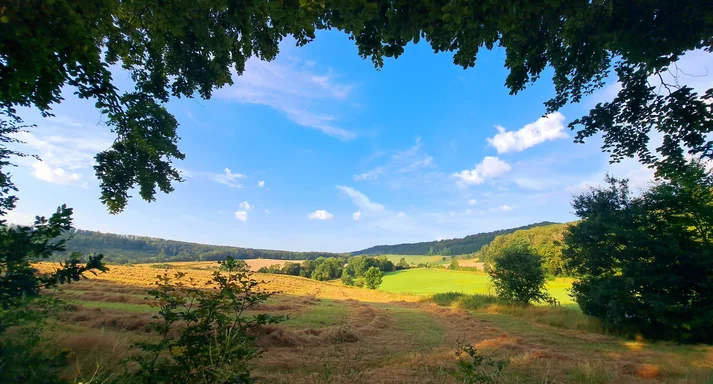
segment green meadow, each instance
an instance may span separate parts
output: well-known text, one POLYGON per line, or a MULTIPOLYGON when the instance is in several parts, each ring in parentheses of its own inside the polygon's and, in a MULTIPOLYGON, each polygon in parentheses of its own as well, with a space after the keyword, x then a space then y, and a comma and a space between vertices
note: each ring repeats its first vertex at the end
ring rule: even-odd
MULTIPOLYGON (((438 269, 416 268, 388 273, 384 275, 383 281, 379 289, 387 292, 406 293, 421 295, 428 295, 436 293, 455 292, 486 294, 493 293, 489 276, 483 273, 438 269)), ((568 290, 571 286, 572 279, 559 278, 548 282, 547 286, 549 293, 563 304, 574 304, 568 294, 568 290)))

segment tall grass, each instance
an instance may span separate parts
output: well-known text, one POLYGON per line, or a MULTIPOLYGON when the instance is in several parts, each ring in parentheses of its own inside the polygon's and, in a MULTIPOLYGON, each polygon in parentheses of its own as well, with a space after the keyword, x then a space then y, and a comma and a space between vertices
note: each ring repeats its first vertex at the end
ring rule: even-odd
POLYGON ((441 306, 445 306, 496 314, 503 314, 520 317, 532 322, 560 328, 608 334, 613 334, 598 319, 582 314, 579 309, 559 306, 523 306, 504 302, 493 295, 481 294, 467 294, 460 292, 448 292, 444 293, 438 293, 429 297, 424 301, 434 303, 441 306))
POLYGON ((437 293, 425 300, 443 306, 453 306, 457 308, 469 310, 477 310, 482 309, 494 304, 502 303, 497 297, 485 294, 467 294, 460 292, 448 292, 444 293, 437 293))

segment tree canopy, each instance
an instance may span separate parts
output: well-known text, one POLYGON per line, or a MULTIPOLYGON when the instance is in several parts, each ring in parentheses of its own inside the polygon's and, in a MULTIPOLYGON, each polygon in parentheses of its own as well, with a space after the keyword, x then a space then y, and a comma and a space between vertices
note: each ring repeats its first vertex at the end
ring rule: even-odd
POLYGON ((216 0, 174 1, 169 4, 155 0, 101 0, 89 3, 66 0, 45 1, 0 0, 0 113, 18 125, 17 106, 30 106, 50 115, 52 105, 62 101, 62 90, 68 86, 78 97, 94 100, 116 138, 111 148, 98 154, 95 169, 101 185, 101 199, 112 213, 123 211, 134 187, 143 199, 154 200, 157 189, 168 193, 181 178, 172 161, 185 157, 178 147, 177 121, 163 106, 172 97, 210 97, 215 89, 231 83, 233 76, 242 74, 249 57, 272 61, 278 53, 281 39, 291 35, 299 46, 314 40, 317 30, 337 29, 349 35, 358 48, 359 55, 372 61, 377 68, 386 64, 384 58, 399 58, 409 43, 427 42, 435 52, 453 52, 454 65, 474 67, 480 49, 501 49, 505 52, 506 86, 514 95, 551 72, 556 94, 545 103, 544 113, 551 113, 570 103, 575 103, 604 85, 605 77, 613 70, 622 86, 614 100, 596 105, 589 114, 569 123, 579 143, 600 132, 604 138, 603 150, 611 153, 612 162, 637 155, 644 164, 654 165, 665 174, 683 165, 685 153, 713 158, 713 146, 706 136, 713 128, 713 88, 701 95, 679 81, 681 72, 673 68, 677 59, 687 51, 713 48, 713 3, 701 1, 632 0, 464 1, 360 0, 347 2, 330 0, 242 1, 216 0), (134 89, 119 90, 112 76, 112 67, 120 67, 130 74, 134 89), (654 130, 663 135, 663 143, 653 154, 647 145, 654 130), (664 73, 674 73, 674 81, 664 81, 664 73), (651 82, 651 77, 661 79, 661 87, 651 82))

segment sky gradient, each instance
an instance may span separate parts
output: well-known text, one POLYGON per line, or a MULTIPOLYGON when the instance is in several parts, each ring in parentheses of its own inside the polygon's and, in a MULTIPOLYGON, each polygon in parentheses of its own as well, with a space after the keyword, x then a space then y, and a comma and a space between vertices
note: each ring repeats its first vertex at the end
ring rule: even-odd
MULTIPOLYGON (((179 120, 180 147, 187 159, 176 164, 185 178, 170 195, 158 193, 156 202, 148 203, 134 196, 123 214, 109 215, 99 201, 98 182, 93 174, 94 154, 109 147, 113 138, 91 102, 77 100, 67 88, 64 102, 54 108, 55 118, 43 119, 35 110, 21 110, 21 117, 38 127, 18 137, 27 143, 19 148, 26 152, 39 155, 42 160, 18 159, 12 176, 20 191, 18 208, 7 217, 12 222, 29 223, 35 215, 48 215, 63 202, 75 209, 75 224, 78 228, 204 243, 287 250, 352 251, 376 245, 444 239, 545 221, 571 222, 571 196, 601 182, 606 173, 629 178, 636 189, 651 181, 652 172, 631 159, 612 166, 600 149, 601 140, 595 137, 584 144, 575 144, 566 123, 586 113, 596 103, 612 99, 618 87, 614 81, 578 105, 569 105, 556 114, 545 116, 543 103, 555 93, 547 72, 539 82, 513 97, 503 84, 508 71, 503 67, 504 52, 498 49, 480 54, 475 68, 465 70, 452 64, 450 54, 435 54, 424 44, 410 45, 398 60, 387 60, 383 69, 377 72, 370 61, 359 59, 355 45, 339 32, 325 32, 305 47, 297 48, 291 40, 284 41, 278 58, 272 62, 249 61, 244 76, 236 77, 234 85, 216 91, 212 100, 172 100, 167 107, 179 120)), ((713 86, 711 54, 693 51, 678 64, 689 76, 684 80, 701 89, 713 86)), ((114 76, 120 87, 131 87, 128 76, 117 69, 114 76)))

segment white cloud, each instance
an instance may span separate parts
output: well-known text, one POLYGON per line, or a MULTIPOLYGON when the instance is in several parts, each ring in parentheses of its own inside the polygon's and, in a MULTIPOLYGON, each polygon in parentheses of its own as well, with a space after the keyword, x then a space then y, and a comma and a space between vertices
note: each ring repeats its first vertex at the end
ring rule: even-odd
POLYGON ((59 184, 72 184, 80 180, 81 176, 76 173, 70 173, 61 168, 51 168, 44 162, 40 161, 36 161, 33 165, 33 170, 32 175, 41 180, 59 184))
POLYGON ((466 209, 465 213, 468 215, 470 215, 472 212, 472 210, 470 209, 466 209))
POLYGON ((467 202, 469 203, 467 204, 472 206, 477 204, 477 201, 475 199, 471 199, 467 202))
POLYGON ((491 212, 506 212, 510 211, 514 209, 514 206, 505 205, 501 205, 501 206, 495 208, 491 208, 490 211, 491 212))
POLYGON ((269 216, 270 212, 268 209, 266 209, 264 210, 265 214, 268 214, 269 216))
POLYGON ((216 92, 216 97, 233 100, 239 103, 265 105, 282 113, 293 123, 318 130, 328 135, 344 140, 349 140, 357 137, 354 132, 338 127, 336 123, 339 118, 334 115, 347 105, 346 100, 352 90, 352 86, 342 82, 330 71, 320 74, 314 73, 314 68, 305 61, 295 57, 283 54, 271 63, 255 58, 249 59, 246 64, 246 69, 242 76, 234 76, 234 85, 222 89, 216 92))
POLYGON ((308 215, 308 219, 313 220, 318 220, 327 221, 333 219, 334 215, 330 213, 325 210, 316 210, 316 211, 309 214, 308 215))
POLYGON ((248 218, 248 212, 243 210, 241 210, 235 212, 235 218, 243 222, 246 222, 248 218))
POLYGON ((263 188, 265 186, 265 182, 264 180, 260 180, 257 185, 259 186, 257 187, 263 188))
POLYGON ((49 182, 68 185, 84 185, 78 182, 89 174, 93 174, 92 168, 95 164, 95 156, 98 152, 108 149, 113 141, 112 134, 102 130, 86 127, 68 116, 58 115, 58 116, 41 120, 31 132, 20 132, 14 136, 25 143, 16 146, 20 151, 38 156, 42 161, 29 157, 18 159, 17 164, 32 169, 31 174, 38 179, 49 182))
POLYGON ((361 211, 357 211, 352 214, 353 219, 357 221, 360 219, 361 215, 361 211))
POLYGON ((346 194, 350 197, 354 204, 363 210, 371 212, 380 212, 384 210, 384 206, 378 203, 371 201, 367 196, 360 192, 349 187, 343 186, 337 186, 337 190, 338 189, 346 194))
POLYGON ((242 184, 234 182, 238 179, 246 178, 246 175, 239 173, 233 173, 229 168, 225 168, 223 174, 213 174, 212 176, 213 180, 217 182, 228 186, 234 188, 243 188, 242 184))
POLYGON ((407 217, 406 213, 401 211, 402 212, 398 212, 396 215, 397 218, 405 218, 407 217))
POLYGON ((464 170, 453 175, 453 176, 457 178, 460 185, 464 186, 482 184, 487 178, 496 178, 510 171, 512 168, 508 163, 503 161, 496 157, 491 157, 489 156, 484 158, 482 162, 476 165, 474 169, 470 170, 464 170))
POLYGON ((249 211, 252 207, 247 201, 244 201, 239 204, 240 209, 245 211, 249 211))
POLYGON ((563 123, 565 118, 560 112, 555 113, 542 117, 533 123, 526 125, 518 131, 508 131, 502 126, 496 127, 499 133, 491 138, 487 138, 489 145, 496 148, 498 153, 520 152, 526 149, 545 142, 569 137, 564 131, 565 127, 563 123))

